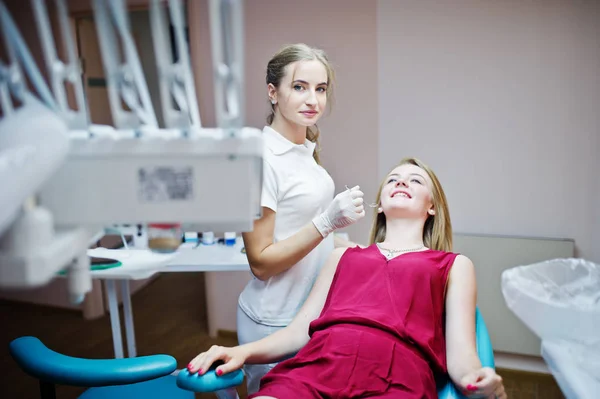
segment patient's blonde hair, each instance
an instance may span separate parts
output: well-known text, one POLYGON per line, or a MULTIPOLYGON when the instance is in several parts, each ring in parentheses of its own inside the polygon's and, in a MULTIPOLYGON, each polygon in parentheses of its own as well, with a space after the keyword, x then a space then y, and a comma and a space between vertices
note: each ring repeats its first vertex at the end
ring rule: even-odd
MULTIPOLYGON (((450 252, 453 244, 451 221, 447 202, 445 194, 440 182, 432 169, 418 159, 414 158, 404 158, 396 167, 406 164, 414 165, 424 170, 429 176, 432 182, 432 199, 435 215, 429 215, 425 222, 423 232, 423 241, 425 246, 431 249, 450 252)), ((386 215, 382 212, 378 212, 376 207, 371 231, 370 244, 384 242, 386 235, 386 215)), ((376 200, 377 205, 381 203, 381 191, 387 180, 387 175, 380 185, 376 200)))

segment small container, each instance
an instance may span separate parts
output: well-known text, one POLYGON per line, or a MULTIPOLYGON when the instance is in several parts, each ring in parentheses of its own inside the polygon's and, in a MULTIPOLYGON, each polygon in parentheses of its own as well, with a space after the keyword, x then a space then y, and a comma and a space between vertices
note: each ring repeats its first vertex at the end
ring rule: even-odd
POLYGON ((180 223, 152 223, 148 225, 148 246, 152 251, 162 253, 170 253, 176 251, 179 247, 182 241, 182 231, 180 223))
POLYGON ((236 233, 234 232, 225 232, 224 235, 224 241, 226 246, 234 246, 236 242, 236 233))
POLYGON ((139 223, 136 227, 137 231, 133 235, 133 246, 134 248, 143 249, 148 248, 148 239, 147 230, 145 227, 140 224, 139 223))
POLYGON ((199 241, 199 237, 197 232, 185 232, 183 236, 183 242, 186 243, 192 243, 197 244, 199 241))
POLYGON ((202 237, 202 244, 207 245, 211 245, 215 244, 215 239, 214 232, 203 232, 202 237))

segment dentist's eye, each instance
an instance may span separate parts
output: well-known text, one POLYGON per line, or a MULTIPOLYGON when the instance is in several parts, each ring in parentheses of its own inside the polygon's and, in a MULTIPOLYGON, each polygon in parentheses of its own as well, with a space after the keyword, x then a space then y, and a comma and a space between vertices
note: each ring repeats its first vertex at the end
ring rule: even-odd
POLYGON ((295 85, 294 84, 293 89, 297 91, 301 91, 305 88, 301 85, 295 85))
POLYGON ((326 92, 326 88, 322 87, 320 87, 316 89, 317 92, 324 93, 326 92))

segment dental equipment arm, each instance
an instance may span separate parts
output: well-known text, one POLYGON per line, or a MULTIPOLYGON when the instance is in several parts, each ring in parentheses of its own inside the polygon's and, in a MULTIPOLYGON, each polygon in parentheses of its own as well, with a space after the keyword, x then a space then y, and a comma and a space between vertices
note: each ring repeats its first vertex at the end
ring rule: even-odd
POLYGON ((216 86, 215 97, 225 100, 216 105, 219 125, 215 128, 201 127, 187 45, 185 41, 181 0, 169 0, 170 19, 176 39, 178 60, 170 63, 171 52, 165 36, 167 19, 162 16, 163 2, 153 1, 151 5, 151 25, 155 35, 154 43, 158 65, 163 112, 175 103, 166 114, 167 128, 158 126, 139 59, 131 34, 124 1, 93 0, 93 7, 105 71, 114 126, 96 126, 89 122, 73 40, 66 25, 69 17, 65 0, 55 0, 68 60, 65 64, 57 58, 44 0, 32 0, 52 91, 46 85, 4 3, 0 0, 3 38, 6 44, 9 62, 0 61, 0 103, 3 112, 0 121, 0 182, 11 189, 0 201, 0 287, 13 288, 37 287, 46 284, 67 266, 71 301, 79 302, 91 288, 87 249, 97 232, 116 224, 181 223, 185 231, 250 231, 255 219, 261 215, 260 198, 262 183, 262 136, 260 130, 243 126, 242 63, 242 0, 210 0, 212 30, 221 33, 212 39, 216 86), (64 88, 66 80, 74 85, 77 110, 69 109, 64 88), (36 93, 27 91, 22 70, 26 71, 36 93))
POLYGON ((0 121, 0 181, 5 188, 0 209, 0 287, 21 288, 43 285, 55 276, 56 271, 69 267, 69 292, 71 301, 77 303, 83 301, 83 295, 90 290, 89 265, 84 247, 87 243, 85 231, 80 228, 55 230, 52 216, 47 210, 36 206, 35 192, 44 184, 66 159, 69 148, 66 123, 58 115, 58 105, 36 67, 26 45, 3 2, 0 2, 0 13, 2 33, 9 57, 9 64, 0 63, 0 99, 3 117, 0 121), (27 72, 30 81, 37 90, 45 105, 27 91, 23 70, 27 72))
POLYGON ((75 48, 75 44, 70 27, 66 3, 62 1, 55 1, 57 9, 57 16, 63 45, 66 50, 68 59, 66 63, 61 60, 57 53, 45 0, 32 0, 32 4, 38 29, 39 37, 43 52, 45 65, 52 89, 53 96, 56 101, 59 112, 70 129, 87 129, 89 121, 89 116, 84 94, 80 68, 75 48), (70 109, 65 88, 65 82, 73 87, 77 109, 70 109))
POLYGON ((123 129, 130 128, 137 128, 141 125, 157 128, 158 125, 141 65, 130 30, 130 25, 124 0, 93 0, 94 16, 99 40, 106 77, 110 105, 115 127, 123 129), (124 55, 122 60, 118 46, 121 42, 124 55), (120 99, 133 111, 127 111, 123 106, 120 99))
POLYGON ((197 103, 187 46, 185 40, 182 4, 177 1, 169 2, 170 15, 174 23, 174 34, 178 59, 172 62, 163 54, 171 54, 173 50, 167 37, 168 33, 165 24, 165 14, 159 0, 152 0, 150 7, 150 13, 154 51, 159 77, 159 87, 162 113, 166 128, 176 128, 187 129, 191 127, 201 127, 201 121, 197 103))

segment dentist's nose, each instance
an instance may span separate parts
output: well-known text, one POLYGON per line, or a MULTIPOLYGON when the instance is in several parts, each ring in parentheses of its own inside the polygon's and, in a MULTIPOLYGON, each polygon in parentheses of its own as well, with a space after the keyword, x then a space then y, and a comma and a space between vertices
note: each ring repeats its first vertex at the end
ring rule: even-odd
POLYGON ((309 90, 309 95, 307 96, 306 103, 308 105, 316 105, 317 101, 317 99, 316 94, 314 90, 309 90))

